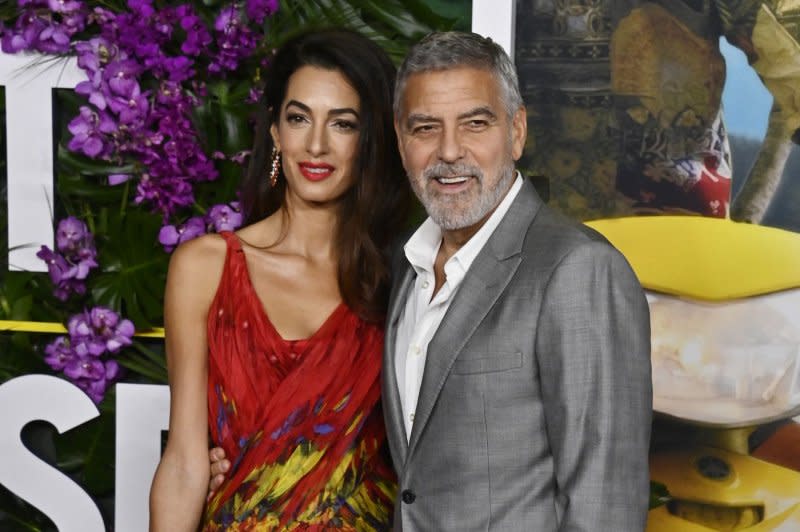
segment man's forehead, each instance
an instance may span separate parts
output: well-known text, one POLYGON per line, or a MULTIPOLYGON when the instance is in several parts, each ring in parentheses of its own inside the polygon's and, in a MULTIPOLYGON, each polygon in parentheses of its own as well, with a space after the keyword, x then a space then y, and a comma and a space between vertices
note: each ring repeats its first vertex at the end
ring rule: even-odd
POLYGON ((465 107, 458 112, 463 112, 475 106, 490 108, 501 105, 499 84, 493 73, 486 69, 464 66, 414 73, 407 78, 401 99, 404 114, 416 112, 420 109, 447 111, 454 111, 458 108, 465 107))

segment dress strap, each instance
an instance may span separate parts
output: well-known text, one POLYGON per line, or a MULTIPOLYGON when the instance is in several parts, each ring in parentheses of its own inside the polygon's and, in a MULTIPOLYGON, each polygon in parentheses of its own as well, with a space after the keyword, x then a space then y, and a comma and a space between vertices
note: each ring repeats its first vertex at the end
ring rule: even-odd
POLYGON ((219 233, 226 242, 229 250, 234 251, 242 251, 241 243, 239 239, 233 232, 227 231, 222 231, 219 233))

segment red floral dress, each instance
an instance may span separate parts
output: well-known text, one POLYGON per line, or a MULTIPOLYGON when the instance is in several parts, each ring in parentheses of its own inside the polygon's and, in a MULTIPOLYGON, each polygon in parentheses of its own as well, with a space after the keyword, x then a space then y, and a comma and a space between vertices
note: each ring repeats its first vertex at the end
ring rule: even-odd
POLYGON ((342 303, 309 339, 290 341, 282 339, 268 318, 249 278, 244 252, 236 235, 226 232, 227 252, 222 279, 208 316, 209 367, 208 372, 208 400, 210 435, 214 444, 223 447, 233 466, 225 482, 207 506, 203 530, 258 531, 265 530, 389 530, 396 484, 385 446, 385 436, 379 400, 379 378, 383 333, 381 327, 363 321, 342 303))

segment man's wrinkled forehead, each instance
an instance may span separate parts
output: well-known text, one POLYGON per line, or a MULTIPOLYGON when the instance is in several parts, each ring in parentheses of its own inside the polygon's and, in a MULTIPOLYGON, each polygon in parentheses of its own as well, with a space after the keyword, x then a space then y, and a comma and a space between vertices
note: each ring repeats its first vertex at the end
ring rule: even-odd
MULTIPOLYGON (((399 95, 399 116, 394 117, 399 121, 406 121, 410 118, 409 113, 415 111, 409 108, 409 96, 412 91, 416 101, 420 101, 419 97, 430 96, 432 91, 444 89, 452 94, 456 87, 442 87, 442 79, 449 79, 448 74, 459 72, 466 72, 485 79, 489 86, 480 88, 495 88, 494 94, 499 94, 501 89, 501 83, 490 69, 482 68, 466 64, 443 68, 434 69, 412 73, 408 77, 399 95)), ((487 111, 491 106, 488 101, 487 104, 482 106, 487 111)), ((463 112, 472 112, 466 110, 463 112)))

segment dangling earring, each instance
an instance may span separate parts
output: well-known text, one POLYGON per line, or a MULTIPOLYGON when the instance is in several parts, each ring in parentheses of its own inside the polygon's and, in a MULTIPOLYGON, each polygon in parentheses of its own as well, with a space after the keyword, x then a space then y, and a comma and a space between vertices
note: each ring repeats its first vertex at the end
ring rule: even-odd
POLYGON ((279 173, 280 161, 280 153, 277 148, 278 147, 273 147, 272 153, 271 170, 269 176, 269 182, 271 187, 274 188, 276 185, 279 173))

